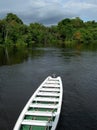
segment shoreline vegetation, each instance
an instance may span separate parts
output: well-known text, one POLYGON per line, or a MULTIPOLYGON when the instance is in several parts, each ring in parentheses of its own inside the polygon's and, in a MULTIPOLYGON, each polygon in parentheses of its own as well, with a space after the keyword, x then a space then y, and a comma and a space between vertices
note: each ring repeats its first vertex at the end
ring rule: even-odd
POLYGON ((30 23, 29 25, 25 25, 21 19, 15 14, 9 12, 5 18, 0 20, 0 47, 5 46, 14 46, 18 47, 22 46, 31 47, 37 46, 36 47, 42 46, 45 47, 50 46, 69 47, 77 47, 79 48, 83 46, 96 46, 97 48, 97 22, 93 21, 89 21, 85 22, 78 17, 77 17, 73 19, 66 18, 60 21, 57 25, 48 27, 49 26, 45 26, 39 23, 30 23))

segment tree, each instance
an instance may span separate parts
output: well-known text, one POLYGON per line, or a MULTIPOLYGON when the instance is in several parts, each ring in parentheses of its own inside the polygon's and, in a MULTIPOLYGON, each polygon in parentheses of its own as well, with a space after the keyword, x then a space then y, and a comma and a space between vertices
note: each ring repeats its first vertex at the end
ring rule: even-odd
POLYGON ((77 18, 71 19, 71 23, 73 27, 77 29, 78 28, 84 27, 84 24, 83 19, 82 21, 79 17, 75 17, 77 18))
POLYGON ((5 44, 17 44, 15 43, 19 40, 17 39, 20 39, 21 36, 22 38, 23 33, 22 33, 24 26, 24 25, 21 19, 16 16, 15 14, 10 13, 8 14, 7 15, 5 19, 3 19, 3 24, 4 28, 3 26, 4 30, 3 29, 4 33, 4 40, 5 44))
POLYGON ((8 13, 5 19, 8 23, 9 23, 13 21, 19 24, 23 24, 22 20, 18 17, 17 16, 17 15, 12 13, 8 13))

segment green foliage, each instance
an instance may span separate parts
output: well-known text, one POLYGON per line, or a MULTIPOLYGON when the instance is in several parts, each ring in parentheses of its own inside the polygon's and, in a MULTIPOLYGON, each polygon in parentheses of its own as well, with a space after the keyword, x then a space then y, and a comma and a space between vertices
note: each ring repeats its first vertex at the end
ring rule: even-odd
POLYGON ((39 45, 46 46, 63 46, 67 47, 74 46, 82 44, 87 45, 93 44, 93 43, 97 44, 97 22, 93 21, 90 21, 84 22, 78 17, 77 17, 73 19, 66 18, 59 22, 58 25, 49 27, 47 27, 39 23, 31 23, 31 24, 27 26, 28 25, 23 24, 22 20, 14 14, 10 13, 8 13, 6 17, 4 19, 0 20, 0 44, 8 45, 23 46, 31 47, 34 46, 41 46, 39 45))
POLYGON ((23 24, 22 20, 21 19, 17 17, 18 16, 12 13, 8 13, 5 19, 8 23, 13 22, 15 22, 19 24, 23 24))

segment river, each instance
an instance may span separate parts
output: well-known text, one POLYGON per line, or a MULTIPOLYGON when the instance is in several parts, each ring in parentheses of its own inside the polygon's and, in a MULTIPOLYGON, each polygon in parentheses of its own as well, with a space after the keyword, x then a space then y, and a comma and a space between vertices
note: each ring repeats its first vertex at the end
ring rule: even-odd
POLYGON ((97 130, 97 51, 81 51, 72 49, 50 48, 40 48, 21 50, 17 50, 15 47, 14 50, 5 50, 7 49, 0 50, 0 130, 12 130, 17 119, 20 113, 28 100, 43 80, 48 76, 53 74, 54 73, 61 76, 62 77, 63 85, 63 100, 61 113, 59 123, 57 129, 58 130, 97 130))

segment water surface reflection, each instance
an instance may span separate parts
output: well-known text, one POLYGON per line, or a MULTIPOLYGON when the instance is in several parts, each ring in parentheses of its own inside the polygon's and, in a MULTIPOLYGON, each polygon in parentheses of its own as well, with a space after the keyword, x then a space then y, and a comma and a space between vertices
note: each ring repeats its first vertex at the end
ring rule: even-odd
POLYGON ((9 47, 0 47, 0 66, 5 65, 9 65, 18 64, 26 61, 30 58, 28 57, 32 58, 37 57, 43 54, 44 51, 42 50, 37 50, 33 51, 35 50, 33 49, 34 50, 23 47, 20 47, 13 46, 9 47))
POLYGON ((0 130, 12 130, 13 127, 21 111, 28 100, 40 84, 47 76, 53 74, 51 73, 56 73, 56 74, 61 76, 62 78, 64 90, 63 95, 63 99, 62 110, 57 130, 97 130, 97 51, 81 51, 73 49, 50 48, 39 48, 29 49, 21 48, 23 49, 15 48, 11 48, 13 49, 8 48, 4 48, 0 49, 0 104, 0 130))

